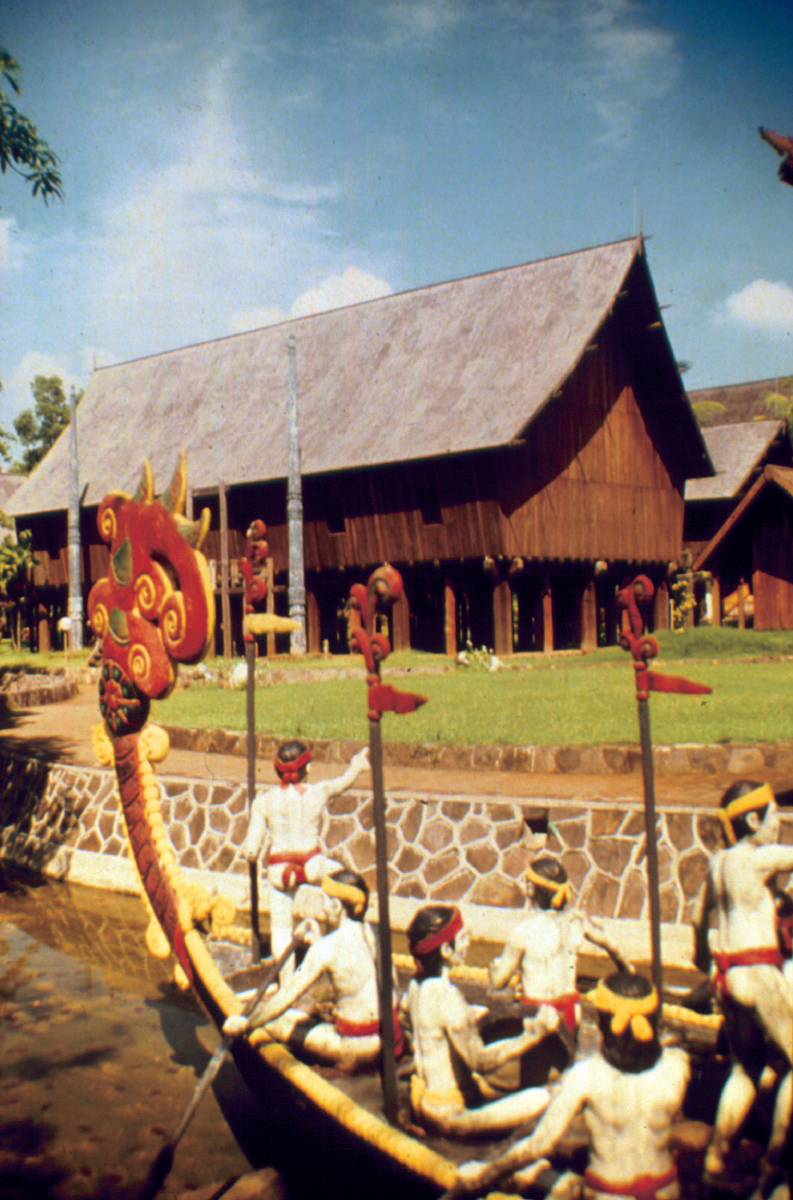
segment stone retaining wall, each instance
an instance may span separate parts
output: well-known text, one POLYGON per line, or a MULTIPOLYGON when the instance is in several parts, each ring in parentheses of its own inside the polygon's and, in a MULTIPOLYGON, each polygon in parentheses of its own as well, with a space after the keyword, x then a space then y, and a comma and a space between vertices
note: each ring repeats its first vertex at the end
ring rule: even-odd
MULTIPOLYGON (((526 900, 521 878, 528 861, 543 848, 561 857, 584 909, 595 916, 633 920, 646 917, 644 816, 640 805, 596 801, 586 806, 554 801, 522 803, 509 799, 482 800, 471 796, 442 797, 392 792, 386 814, 391 894, 411 910, 426 901, 451 902, 501 909, 522 908, 526 900)), ((107 864, 128 854, 114 775, 110 771, 25 759, 0 751, 0 857, 68 878, 71 859, 84 863, 89 856, 97 863, 97 877, 107 878, 107 864)), ((181 868, 210 873, 218 886, 235 883, 231 891, 243 895, 248 866, 237 853, 247 827, 247 790, 245 785, 161 776, 163 820, 181 868)), ((713 849, 721 843, 718 819, 712 812, 678 806, 659 812, 657 828, 663 922, 672 925, 687 925, 713 849)), ((374 887, 374 841, 371 793, 353 789, 331 801, 322 824, 322 848, 331 856, 363 873, 374 887)), ((793 845, 793 815, 782 816, 781 840, 793 845)))
MULTIPOLYGON (((466 770, 489 769, 522 773, 606 775, 640 773, 643 768, 639 744, 593 746, 588 745, 530 746, 494 745, 460 746, 430 743, 418 744, 392 742, 383 744, 384 764, 392 766, 466 770)), ((733 774, 740 776, 761 772, 793 772, 793 743, 768 743, 738 745, 732 743, 657 745, 652 748, 656 775, 669 777, 690 774, 733 774)), ((236 731, 166 726, 173 749, 244 756, 247 752, 247 734, 236 731)), ((305 739, 315 762, 346 763, 368 742, 350 740, 305 739)), ((273 758, 282 738, 260 733, 256 738, 256 758, 273 758)))

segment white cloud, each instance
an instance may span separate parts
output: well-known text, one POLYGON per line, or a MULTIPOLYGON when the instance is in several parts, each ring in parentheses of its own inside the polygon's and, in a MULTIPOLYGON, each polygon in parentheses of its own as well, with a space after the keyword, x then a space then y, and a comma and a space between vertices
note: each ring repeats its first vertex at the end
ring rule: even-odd
POLYGON ((307 290, 298 296, 288 312, 284 312, 277 304, 241 310, 232 316, 230 332, 241 332, 282 322, 290 318, 296 318, 355 304, 392 294, 392 288, 386 281, 351 265, 342 274, 329 276, 315 287, 307 290))
POLYGON ((292 306, 291 315, 297 317, 359 303, 391 294, 392 289, 385 281, 355 267, 349 267, 340 275, 330 276, 317 286, 301 294, 292 306))
POLYGON ((785 283, 758 279, 727 298, 723 312, 717 317, 721 321, 728 321, 748 329, 776 336, 790 336, 793 332, 793 287, 785 283))

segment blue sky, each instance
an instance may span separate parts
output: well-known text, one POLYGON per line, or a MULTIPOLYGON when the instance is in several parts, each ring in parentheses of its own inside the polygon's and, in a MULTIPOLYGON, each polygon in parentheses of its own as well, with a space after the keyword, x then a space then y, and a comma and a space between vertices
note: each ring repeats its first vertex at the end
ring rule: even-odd
POLYGON ((793 4, 788 0, 300 0, 2 0, 0 41, 23 67, 21 107, 60 157, 66 197, 45 207, 17 177, 0 175, 0 381, 0 424, 29 403, 32 376, 52 373, 83 387, 92 369, 316 310, 525 262, 629 236, 640 226, 676 358, 689 361, 688 389, 793 374, 793 189, 776 181, 778 158, 756 135, 759 124, 793 136, 793 4))

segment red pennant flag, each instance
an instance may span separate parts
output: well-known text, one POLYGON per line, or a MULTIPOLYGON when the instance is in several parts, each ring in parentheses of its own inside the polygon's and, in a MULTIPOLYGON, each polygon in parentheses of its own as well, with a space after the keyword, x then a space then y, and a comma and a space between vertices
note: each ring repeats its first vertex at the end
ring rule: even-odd
POLYGON ((402 715, 412 712, 428 701, 426 696, 408 692, 401 692, 389 684, 378 683, 370 686, 368 693, 369 708, 377 713, 392 712, 402 715))
POLYGON ((697 695, 712 694, 712 687, 698 683, 679 676, 663 674, 653 670, 647 670, 647 689, 653 691, 667 693, 676 693, 697 695))

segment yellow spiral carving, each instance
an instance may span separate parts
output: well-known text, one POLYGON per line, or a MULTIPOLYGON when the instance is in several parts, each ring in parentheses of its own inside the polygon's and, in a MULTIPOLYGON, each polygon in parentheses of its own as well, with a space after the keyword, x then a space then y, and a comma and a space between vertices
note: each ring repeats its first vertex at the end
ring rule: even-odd
POLYGON ((95 633, 101 638, 106 633, 108 626, 108 615, 106 607, 101 604, 97 604, 91 615, 91 625, 95 633))
POLYGON ((147 617, 156 617, 159 598, 157 583, 151 575, 143 574, 136 578, 134 588, 137 603, 143 615, 147 617))
POLYGON ((160 627, 165 644, 171 647, 175 646, 184 638, 186 631, 186 616, 183 595, 179 592, 174 592, 167 600, 162 611, 160 627))
POLYGON ((112 544, 116 534, 117 524, 114 510, 107 506, 101 514, 99 522, 99 531, 102 537, 107 543, 112 544))
POLYGON ((141 682, 145 681, 151 670, 151 659, 148 650, 141 643, 136 643, 131 647, 128 660, 130 673, 134 679, 141 682))

